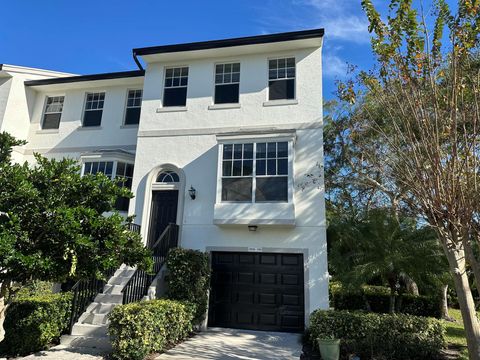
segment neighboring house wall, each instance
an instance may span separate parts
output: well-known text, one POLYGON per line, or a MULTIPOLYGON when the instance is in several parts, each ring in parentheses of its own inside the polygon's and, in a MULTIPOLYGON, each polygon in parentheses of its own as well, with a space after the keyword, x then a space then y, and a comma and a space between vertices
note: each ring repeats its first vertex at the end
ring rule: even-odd
POLYGON ((5 78, 0 78, 0 131, 2 131, 2 125, 4 118, 5 111, 10 91, 12 80, 10 77, 3 77, 5 78))
POLYGON ((100 87, 97 83, 94 87, 87 82, 74 85, 54 86, 46 85, 37 87, 37 95, 31 122, 28 133, 29 142, 25 150, 26 159, 31 160, 34 151, 50 157, 61 157, 66 156, 78 158, 81 153, 97 150, 106 150, 121 149, 134 153, 136 146, 138 125, 124 125, 124 121, 127 91, 132 88, 143 88, 143 77, 133 79, 121 79, 121 85, 114 85, 104 80, 100 87), (82 127, 86 93, 105 91, 105 100, 100 127, 82 127), (64 96, 64 104, 59 129, 43 130, 41 125, 47 96, 57 96, 64 96))

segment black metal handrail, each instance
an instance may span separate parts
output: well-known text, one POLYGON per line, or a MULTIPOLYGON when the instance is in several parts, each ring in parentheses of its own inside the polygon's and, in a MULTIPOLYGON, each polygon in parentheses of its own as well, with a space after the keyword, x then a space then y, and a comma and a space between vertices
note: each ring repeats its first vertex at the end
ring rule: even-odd
POLYGON ((148 289, 154 279, 160 271, 165 262, 169 249, 177 247, 178 243, 178 236, 179 226, 172 223, 165 229, 151 248, 153 255, 153 273, 150 274, 143 270, 137 269, 122 291, 123 295, 123 304, 127 304, 133 302, 141 300, 148 293, 148 289))
POLYGON ((69 329, 69 333, 71 333, 73 327, 83 313, 86 309, 93 301, 98 293, 102 292, 105 285, 109 278, 115 273, 116 269, 113 268, 107 271, 104 275, 107 280, 101 279, 95 279, 97 278, 79 280, 70 290, 73 294, 72 306, 70 316, 69 329))
MULTIPOLYGON (((86 309, 93 301, 98 293, 102 292, 105 285, 109 278, 115 273, 116 269, 112 268, 107 271, 104 275, 104 279, 98 279, 94 278, 90 279, 85 279, 77 281, 70 290, 73 294, 72 306, 70 315, 69 328, 69 333, 71 333, 74 324, 75 324, 86 309)), ((128 229, 133 232, 140 233, 140 225, 129 223, 128 225, 128 229)))

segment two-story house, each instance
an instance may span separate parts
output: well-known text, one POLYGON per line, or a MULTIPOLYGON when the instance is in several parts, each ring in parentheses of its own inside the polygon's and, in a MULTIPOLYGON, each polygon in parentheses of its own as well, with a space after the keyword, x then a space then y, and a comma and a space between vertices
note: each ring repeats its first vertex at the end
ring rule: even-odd
POLYGON ((125 177, 135 196, 130 202, 118 201, 119 211, 135 215, 146 245, 152 245, 171 222, 179 225, 179 246, 210 252, 213 270, 208 318, 208 326, 217 326, 266 330, 299 331, 303 328, 310 312, 318 308, 328 308, 328 283, 325 206, 321 167, 323 163, 322 116, 322 46, 323 28, 305 31, 134 49, 132 54, 140 70, 80 76, 23 68, 21 78, 6 64, 0 72, 0 128, 29 141, 15 155, 17 161, 33 161, 33 153, 38 152, 48 157, 72 157, 81 162, 83 174, 101 172, 108 175, 125 177), (312 172, 320 176, 315 186, 300 186, 312 172), (6 87, 14 79, 20 85, 6 87))

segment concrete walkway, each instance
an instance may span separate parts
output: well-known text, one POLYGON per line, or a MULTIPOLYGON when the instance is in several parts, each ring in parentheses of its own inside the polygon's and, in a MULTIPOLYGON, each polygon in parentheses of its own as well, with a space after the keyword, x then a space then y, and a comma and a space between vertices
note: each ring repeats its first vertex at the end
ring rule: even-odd
POLYGON ((107 351, 94 349, 84 348, 79 348, 67 346, 60 345, 49 349, 48 351, 43 351, 21 358, 21 360, 33 360, 37 359, 46 360, 100 360, 105 358, 106 352, 107 351))
POLYGON ((209 328, 208 330, 199 334, 161 355, 155 358, 155 360, 291 360, 300 358, 302 346, 300 334, 268 332, 214 328, 209 328))

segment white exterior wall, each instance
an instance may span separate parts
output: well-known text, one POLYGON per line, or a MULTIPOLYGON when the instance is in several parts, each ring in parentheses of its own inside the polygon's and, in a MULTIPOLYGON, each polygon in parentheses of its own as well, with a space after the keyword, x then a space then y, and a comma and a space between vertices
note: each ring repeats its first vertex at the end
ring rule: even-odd
POLYGON ((136 146, 138 126, 134 125, 124 126, 124 122, 127 92, 129 88, 143 88, 143 78, 139 78, 130 85, 115 86, 89 87, 86 83, 80 88, 60 90, 56 89, 49 91, 48 86, 41 87, 36 96, 36 100, 33 109, 32 120, 28 132, 28 143, 25 150, 26 159, 31 160, 34 152, 39 152, 46 156, 59 158, 65 156, 78 158, 81 153, 94 150, 121 149, 134 153, 136 146), (100 127, 82 127, 82 122, 86 92, 105 91, 105 100, 100 127), (63 111, 58 129, 41 130, 41 124, 45 103, 47 96, 60 96, 65 96, 63 111))
MULTIPOLYGON (((152 176, 165 164, 172 164, 180 170, 184 179, 180 194, 182 207, 179 211, 181 228, 181 246, 206 251, 248 251, 252 248, 266 252, 304 253, 305 266, 305 285, 306 317, 317 308, 328 309, 328 279, 323 178, 320 187, 308 187, 303 190, 298 185, 305 180, 306 173, 318 172, 317 163, 323 164, 321 66, 321 49, 315 48, 278 53, 248 55, 234 58, 191 60, 187 62, 149 64, 146 74, 132 191, 136 197, 131 201, 130 212, 137 215, 136 222, 141 224, 144 237, 147 233, 151 191, 150 184, 152 176), (250 140, 263 133, 275 133, 282 130, 289 130, 295 134, 293 203, 295 207, 295 226, 260 225, 256 232, 249 231, 247 225, 214 225, 214 212, 217 190, 218 144, 217 135, 235 132, 247 132, 250 140), (268 58, 295 56, 297 63, 296 92, 297 105, 263 106, 268 97, 268 58), (219 62, 241 62, 240 89, 240 109, 208 110, 209 105, 213 105, 214 81, 214 65, 219 62), (164 70, 165 66, 189 66, 189 74, 187 96, 187 111, 165 112, 161 108, 164 70), (197 190, 196 200, 191 200, 187 193, 191 185, 197 190)), ((275 217, 277 208, 273 203, 266 214, 258 212, 257 218, 275 217)))

